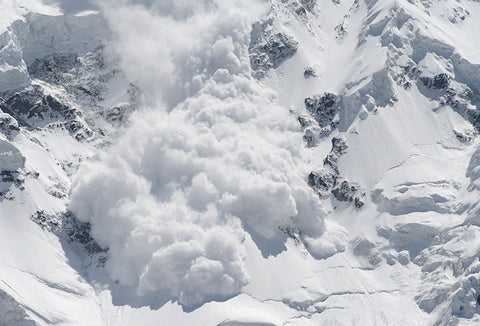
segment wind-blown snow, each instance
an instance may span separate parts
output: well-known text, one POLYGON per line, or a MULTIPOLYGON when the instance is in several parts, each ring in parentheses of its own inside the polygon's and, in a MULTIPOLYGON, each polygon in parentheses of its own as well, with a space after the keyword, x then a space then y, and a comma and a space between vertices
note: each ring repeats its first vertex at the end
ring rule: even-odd
POLYGON ((183 1, 153 3, 153 8, 140 5, 126 5, 107 17, 118 38, 115 44, 123 55, 123 67, 131 79, 136 81, 145 93, 145 102, 152 108, 136 113, 123 137, 106 153, 81 168, 72 187, 70 209, 80 218, 92 224, 92 235, 100 245, 109 248, 108 270, 112 278, 137 289, 140 295, 162 290, 186 306, 194 306, 212 299, 224 299, 238 293, 249 280, 248 271, 244 265, 244 236, 249 231, 266 256, 282 248, 286 235, 281 231, 298 230, 314 255, 325 257, 345 248, 344 231, 338 230, 326 239, 319 239, 324 230, 322 207, 318 197, 306 183, 305 151, 297 120, 286 109, 273 104, 273 93, 259 85, 251 76, 248 55, 251 25, 263 11, 256 1, 202 1, 192 7, 183 1))

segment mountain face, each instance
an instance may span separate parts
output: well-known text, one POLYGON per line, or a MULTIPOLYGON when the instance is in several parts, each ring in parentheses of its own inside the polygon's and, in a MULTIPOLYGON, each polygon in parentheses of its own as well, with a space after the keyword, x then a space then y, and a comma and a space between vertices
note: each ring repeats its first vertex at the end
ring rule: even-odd
POLYGON ((477 325, 480 321, 480 73, 480 2, 473 0, 245 0, 73 2, 1 0, 0 6, 0 207, 0 325, 221 325, 225 326, 332 325, 477 325))

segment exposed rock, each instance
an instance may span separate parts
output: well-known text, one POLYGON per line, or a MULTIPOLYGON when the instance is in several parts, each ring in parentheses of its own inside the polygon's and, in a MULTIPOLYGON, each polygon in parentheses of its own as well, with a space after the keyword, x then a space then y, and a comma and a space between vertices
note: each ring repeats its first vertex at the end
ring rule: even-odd
POLYGON ((339 24, 335 27, 336 34, 337 34, 336 38, 339 39, 343 39, 348 33, 347 29, 345 25, 345 22, 343 22, 339 24))
POLYGON ((307 11, 303 6, 299 5, 296 5, 294 9, 295 13, 304 19, 306 19, 307 11))
POLYGON ((80 63, 76 54, 54 54, 42 58, 38 58, 28 67, 28 71, 31 77, 40 79, 51 82, 59 82, 68 78, 74 77, 67 73, 80 63))
POLYGON ((12 199, 12 196, 6 196, 13 183, 20 188, 23 189, 24 178, 20 172, 25 166, 25 158, 18 149, 7 141, 0 140, 0 199, 5 198, 12 199))
POLYGON ((349 202, 353 202, 356 208, 361 208, 364 204, 362 199, 365 195, 365 193, 360 191, 360 187, 354 183, 350 183, 345 180, 343 182, 332 190, 332 193, 337 200, 342 201, 349 202))
POLYGON ((270 19, 264 22, 257 22, 252 26, 251 41, 249 49, 250 57, 250 65, 252 69, 252 75, 258 79, 263 78, 265 74, 268 70, 276 68, 295 54, 298 48, 298 43, 290 36, 275 30, 270 19))
POLYGON ((317 77, 317 74, 314 68, 312 67, 306 67, 304 70, 304 74, 303 74, 305 79, 317 77))
POLYGON ((440 74, 436 75, 432 78, 433 77, 420 77, 420 81, 422 81, 423 85, 428 88, 439 89, 445 89, 449 86, 449 82, 451 78, 452 77, 448 76, 445 72, 440 74))
POLYGON ((338 98, 335 94, 329 93, 325 93, 321 96, 308 97, 304 100, 305 106, 307 110, 312 116, 318 124, 320 128, 319 137, 324 137, 330 134, 337 126, 339 122, 339 115, 340 107, 338 98))
MULTIPOLYGON (((4 113, 0 111, 0 132, 6 136, 10 141, 12 139, 19 133, 20 129, 18 123, 10 114, 6 113, 4 113)), ((1 107, 3 105, 1 104, 0 104, 1 107)), ((0 101, 2 101, 1 98, 0 101)))
POLYGON ((11 170, 1 170, 0 175, 0 182, 7 183, 14 183, 18 186, 21 186, 24 182, 24 177, 20 174, 18 170, 15 171, 11 170))
POLYGON ((318 0, 300 0, 300 2, 305 9, 311 12, 313 11, 316 5, 317 1, 318 0))
POLYGON ((456 137, 460 142, 465 143, 469 143, 473 141, 477 135, 478 134, 470 131, 462 132, 464 133, 454 130, 453 131, 453 132, 456 137))
POLYGON ((318 171, 313 171, 309 174, 308 178, 308 182, 309 186, 313 188, 318 194, 322 198, 328 198, 333 189, 337 184, 340 174, 337 165, 338 158, 343 154, 348 147, 345 140, 346 139, 334 137, 332 140, 332 147, 331 151, 324 160, 323 164, 324 168, 318 171))
POLYGON ((418 77, 421 72, 413 60, 409 60, 406 64, 398 68, 402 69, 397 69, 393 68, 394 72, 393 77, 397 84, 397 85, 401 86, 405 89, 410 89, 415 82, 418 78, 418 77))
POLYGON ((314 115, 321 126, 324 127, 330 124, 336 111, 338 107, 338 103, 337 96, 331 93, 325 93, 322 96, 308 97, 304 100, 305 105, 307 110, 314 115))
POLYGON ((470 12, 467 10, 461 7, 455 7, 457 8, 453 8, 453 12, 451 16, 448 18, 451 23, 458 23, 462 22, 466 20, 466 18, 470 16, 470 12))
POLYGON ((95 241, 90 235, 91 226, 90 223, 84 222, 79 220, 70 212, 66 212, 62 219, 62 231, 66 236, 68 241, 71 242, 75 241, 83 245, 90 254, 93 254, 106 251, 106 249, 102 249, 95 241))
POLYGON ((42 127, 52 122, 62 120, 73 119, 76 115, 75 110, 64 104, 52 95, 45 94, 40 86, 34 85, 24 90, 10 95, 3 103, 0 103, 1 109, 16 119, 19 123, 21 125, 31 129, 38 127, 42 127))
POLYGON ((317 193, 323 199, 328 198, 332 194, 338 200, 353 203, 356 208, 360 208, 364 205, 363 198, 366 194, 357 183, 351 183, 346 180, 342 180, 337 164, 339 157, 345 153, 348 147, 346 141, 343 137, 332 137, 332 147, 331 151, 324 160, 323 165, 325 166, 320 170, 311 172, 308 177, 308 183, 317 193))
POLYGON ((328 166, 329 167, 339 176, 339 172, 337 164, 339 157, 345 153, 348 146, 345 139, 341 137, 333 137, 331 141, 332 143, 332 147, 331 151, 324 160, 324 166, 328 166))
POLYGON ((308 178, 308 182, 309 186, 316 190, 318 194, 319 194, 321 198, 327 198, 330 194, 332 190, 336 183, 338 177, 336 174, 327 170, 325 171, 313 171, 309 174, 308 178))
POLYGON ((305 140, 307 147, 314 147, 320 142, 321 138, 321 129, 318 124, 311 115, 299 115, 298 120, 304 133, 303 139, 305 140))
POLYGON ((61 239, 69 243, 78 243, 82 245, 90 255, 101 253, 105 253, 108 249, 101 248, 90 235, 91 226, 90 223, 78 220, 70 211, 59 215, 48 215, 43 210, 39 210, 30 217, 31 220, 39 225, 44 229, 55 234, 61 239))

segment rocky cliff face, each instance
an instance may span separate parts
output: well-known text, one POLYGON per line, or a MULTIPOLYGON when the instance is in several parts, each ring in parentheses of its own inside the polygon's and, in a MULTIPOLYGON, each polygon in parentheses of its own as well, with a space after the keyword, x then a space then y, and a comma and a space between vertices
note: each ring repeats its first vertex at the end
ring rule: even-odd
POLYGON ((112 9, 106 4, 94 11, 63 15, 62 8, 35 4, 7 7, 0 34, 0 244, 2 248, 0 274, 0 325, 107 325, 152 324, 267 325, 370 324, 393 325, 473 325, 480 322, 480 231, 479 204, 480 52, 477 44, 480 3, 472 0, 441 1, 331 0, 320 1, 272 0, 268 5, 253 0, 240 4, 228 1, 200 1, 194 5, 185 2, 133 1, 112 9))

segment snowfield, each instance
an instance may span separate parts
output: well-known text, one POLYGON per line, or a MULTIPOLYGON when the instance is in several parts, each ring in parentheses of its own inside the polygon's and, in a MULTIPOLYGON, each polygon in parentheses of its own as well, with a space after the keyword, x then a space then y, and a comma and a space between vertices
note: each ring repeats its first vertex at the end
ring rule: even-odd
POLYGON ((290 0, 112 1, 0 0, 0 275, 0 325, 208 325, 217 326, 344 325, 475 325, 480 323, 480 108, 480 50, 478 46, 480 2, 471 0, 290 0))

